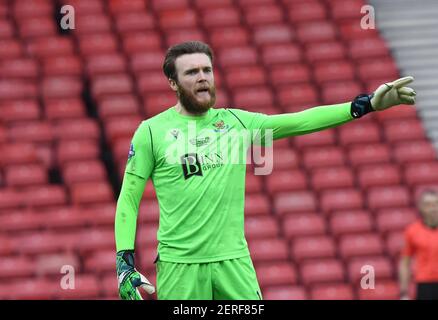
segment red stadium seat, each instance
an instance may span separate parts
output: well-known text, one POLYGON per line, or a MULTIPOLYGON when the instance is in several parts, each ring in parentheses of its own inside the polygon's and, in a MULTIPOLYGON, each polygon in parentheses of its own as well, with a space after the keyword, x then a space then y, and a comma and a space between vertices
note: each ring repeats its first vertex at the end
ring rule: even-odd
POLYGON ((245 109, 262 107, 271 106, 274 104, 274 98, 271 90, 263 86, 257 87, 237 89, 234 92, 234 104, 236 108, 243 108, 245 109))
POLYGON ((330 227, 331 233, 335 236, 341 236, 346 234, 350 234, 371 232, 373 229, 373 221, 371 215, 367 211, 361 210, 351 210, 347 211, 338 211, 333 213, 330 218, 330 227))
POLYGON ((352 188, 350 189, 340 189, 323 191, 321 195, 320 202, 323 212, 328 213, 332 211, 341 210, 345 210, 362 209, 364 201, 362 194, 357 190, 352 188))
POLYGON ((285 215, 282 223, 284 236, 289 239, 302 236, 310 236, 323 235, 326 230, 326 226, 324 218, 321 215, 309 213, 296 213, 285 215))
MULTIPOLYGON (((287 170, 294 169, 298 167, 299 163, 298 153, 292 149, 288 149, 284 147, 280 148, 280 146, 276 140, 274 143, 274 147, 269 150, 265 150, 265 152, 272 152, 272 159, 269 155, 265 154, 264 155, 265 158, 260 159, 260 155, 262 155, 262 148, 255 146, 252 147, 252 160, 256 163, 265 165, 267 167, 272 167, 273 171, 280 170, 287 170), (278 146, 279 148, 275 148, 278 146)), ((285 141, 287 142, 287 140, 283 139, 282 140, 278 140, 278 142, 285 141)))
POLYGON ((105 119, 113 117, 135 115, 139 113, 140 106, 138 101, 135 96, 131 95, 119 95, 117 96, 105 97, 101 100, 97 106, 99 115, 101 118, 105 119))
POLYGON ((322 84, 322 96, 324 104, 336 104, 353 100, 358 92, 362 91, 361 86, 358 82, 354 81, 344 81, 340 82, 329 82, 322 84))
POLYGON ((0 72, 3 77, 12 78, 27 79, 31 80, 37 78, 39 74, 39 66, 35 60, 27 58, 18 58, 16 59, 2 60, 0 64, 0 72))
POLYGON ((31 143, 23 143, 7 143, 0 146, 0 151, 2 155, 0 159, 0 163, 2 166, 24 164, 28 164, 35 163, 39 162, 37 150, 35 146, 31 143))
POLYGON ((374 275, 376 282, 380 282, 383 279, 391 279, 393 276, 393 267, 391 261, 388 257, 384 256, 373 256, 369 257, 362 257, 352 258, 348 263, 348 272, 351 283, 360 283, 362 277, 366 274, 369 267, 373 267, 374 275))
POLYGON ((237 0, 238 5, 244 10, 255 5, 271 5, 276 3, 276 1, 274 0, 237 0))
POLYGON ((415 209, 407 208, 390 208, 388 209, 382 209, 377 212, 377 226, 378 230, 382 233, 398 231, 403 231, 407 226, 415 221, 419 217, 415 209))
POLYGON ((252 194, 255 193, 261 193, 262 191, 262 179, 258 176, 252 174, 252 172, 247 172, 245 180, 245 192, 248 193, 252 194))
POLYGON ((248 26, 252 27, 256 26, 265 25, 283 22, 283 14, 281 8, 275 4, 258 5, 254 4, 255 5, 248 6, 244 12, 245 20, 248 26))
POLYGON ((438 183, 438 161, 432 162, 421 162, 413 164, 406 164, 404 172, 404 179, 408 185, 414 185, 432 183, 438 183))
MULTIPOLYGON (((156 271, 156 266, 154 263, 157 257, 157 248, 154 244, 153 246, 149 246, 143 249, 139 260, 138 260, 142 270, 146 270, 144 271, 147 272, 148 276, 147 276, 150 281, 153 281, 150 277, 151 273, 156 271)), ((151 282, 155 284, 157 282, 151 282)))
POLYGON ((270 25, 265 25, 254 28, 253 35, 254 43, 258 46, 265 46, 279 44, 286 44, 291 42, 295 37, 295 36, 291 28, 286 24, 274 24, 270 25))
POLYGON ((170 10, 173 9, 187 9, 189 6, 189 1, 187 0, 151 0, 151 4, 156 11, 170 10))
POLYGON ((266 77, 263 68, 255 66, 245 67, 233 69, 226 73, 226 81, 229 87, 236 88, 240 87, 251 86, 264 85, 266 82, 266 77))
POLYGON ((383 144, 365 144, 358 146, 353 145, 349 148, 348 155, 350 163, 354 166, 369 164, 388 163, 391 161, 391 154, 388 145, 381 143, 383 144))
POLYGON ((90 256, 86 257, 84 265, 84 271, 96 274, 98 273, 109 272, 116 274, 116 266, 114 262, 115 258, 115 254, 113 250, 107 250, 101 251, 93 252, 90 256))
POLYGON ((15 33, 14 28, 10 21, 9 21, 5 19, 1 21, 0 22, 0 39, 8 39, 13 38, 15 33))
POLYGON ((279 229, 276 218, 267 215, 259 217, 250 217, 246 218, 245 223, 245 232, 246 238, 250 241, 255 239, 272 238, 276 238, 279 234, 279 229))
POLYGON ((244 46, 240 47, 228 47, 221 50, 218 55, 218 60, 220 64, 223 68, 229 68, 238 66, 240 67, 248 65, 257 65, 258 61, 257 51, 253 48, 249 46, 244 46))
POLYGON ((83 85, 82 81, 78 78, 74 77, 62 76, 48 77, 44 78, 42 85, 42 94, 44 98, 63 98, 61 99, 70 98, 77 98, 81 96, 83 89, 83 85))
POLYGON ((396 120, 392 121, 387 121, 384 126, 384 131, 387 141, 392 143, 397 142, 412 140, 420 140, 425 139, 425 135, 423 127, 421 122, 417 120, 396 120))
POLYGON ((364 256, 379 255, 383 253, 384 249, 383 243, 380 239, 379 234, 371 233, 364 234, 357 234, 343 235, 340 239, 339 245, 339 249, 340 255, 344 258, 350 258, 358 256, 364 256))
POLYGON ((4 171, 6 184, 10 187, 23 187, 35 185, 40 185, 48 183, 48 174, 46 169, 43 165, 39 164, 27 164, 23 165, 15 165, 6 167, 4 171))
POLYGON ((224 6, 226 7, 210 8, 206 9, 202 11, 200 15, 201 16, 203 26, 207 28, 219 28, 232 27, 239 26, 241 21, 240 20, 240 15, 239 11, 235 8, 231 6, 224 6))
POLYGON ((52 281, 45 279, 41 279, 37 278, 35 279, 29 279, 23 283, 19 282, 14 282, 8 286, 6 298, 8 299, 23 300, 46 300, 53 299, 53 293, 59 285, 59 281, 52 281))
MULTIPOLYGON (((156 200, 143 200, 140 206, 138 219, 143 222, 150 223, 158 223, 159 221, 159 208, 158 201, 156 200)), ((143 195, 147 199, 151 199, 151 196, 150 191, 146 190, 145 191, 143 195)), ((146 184, 149 185, 149 182, 146 184)))
POLYGON ((246 195, 245 200, 245 213, 249 216, 255 216, 269 214, 271 210, 269 201, 266 195, 260 194, 249 194, 251 195, 246 195))
POLYGON ((206 42, 206 37, 203 31, 199 29, 195 28, 190 28, 186 29, 180 29, 170 30, 166 32, 166 46, 170 47, 170 46, 187 41, 199 41, 206 42))
POLYGON ((0 79, 0 100, 15 99, 24 99, 31 98, 36 99, 38 95, 38 90, 36 84, 32 82, 23 80, 11 79, 0 79))
POLYGON ((303 154, 304 166, 309 169, 324 167, 335 166, 341 166, 345 164, 345 159, 344 155, 342 151, 339 147, 333 147, 329 147, 319 148, 314 147, 306 149, 303 154))
POLYGON ((69 140, 76 140, 87 139, 85 140, 94 139, 98 139, 100 135, 100 131, 97 123, 95 120, 88 118, 82 119, 75 119, 63 120, 56 123, 54 127, 54 131, 56 139, 69 140))
POLYGON ((410 205, 410 196, 407 187, 399 185, 394 186, 373 187, 368 190, 367 199, 367 204, 370 209, 378 209, 392 207, 402 207, 410 205))
POLYGON ((375 289, 364 289, 358 288, 358 295, 360 300, 398 300, 400 291, 399 292, 399 287, 396 281, 380 281, 375 283, 375 289))
POLYGON ((40 229, 45 226, 45 222, 44 217, 29 210, 25 210, 27 211, 16 209, 18 210, 8 210, 7 214, 3 215, 0 215, 0 230, 3 232, 11 232, 15 233, 19 232, 30 231, 40 229))
POLYGON ((145 32, 154 29, 156 26, 156 22, 154 17, 151 13, 147 12, 140 12, 142 11, 137 12, 117 12, 115 18, 114 16, 115 21, 115 25, 117 29, 120 34, 128 35, 135 32, 145 32))
POLYGON ((37 254, 39 255, 57 253, 64 252, 67 250, 71 249, 71 238, 69 243, 66 239, 65 234, 57 234, 45 232, 37 231, 36 232, 28 233, 19 236, 15 236, 11 239, 14 244, 16 244, 17 251, 22 254, 29 255, 33 255, 37 254))
POLYGON ((71 56, 74 55, 74 48, 73 41, 70 39, 65 37, 47 36, 49 37, 44 37, 32 39, 29 43, 28 48, 29 53, 34 56, 47 58, 50 57, 71 56))
POLYGON ((369 38, 374 38, 378 37, 378 28, 373 28, 365 29, 361 27, 361 24, 357 22, 359 20, 355 19, 348 19, 340 21, 338 25, 339 31, 342 38, 346 40, 362 39, 369 38))
POLYGON ((133 53, 130 57, 130 62, 131 70, 136 73, 143 71, 158 71, 161 67, 162 62, 163 58, 163 53, 160 49, 155 51, 133 53))
POLYGON ((129 116, 113 118, 107 120, 104 125, 105 129, 105 135, 111 142, 117 139, 125 137, 127 138, 131 138, 138 127, 141 124, 142 120, 138 115, 132 115, 134 116, 129 116))
POLYGON ((330 1, 328 2, 330 9, 332 13, 332 17, 336 20, 351 19, 355 18, 356 19, 362 19, 362 7, 367 3, 363 0, 339 0, 337 1, 330 1))
POLYGON ((85 182, 83 183, 78 183, 74 184, 71 188, 71 195, 73 204, 90 204, 95 203, 108 202, 114 200, 112 190, 109 184, 105 182, 85 182))
POLYGON ((358 75, 362 81, 369 81, 372 79, 380 79, 387 78, 388 80, 395 79, 399 78, 399 72, 395 63, 392 58, 387 58, 385 59, 374 59, 367 61, 361 63, 358 68, 358 75))
POLYGON ((37 120, 40 118, 40 108, 37 101, 28 99, 30 100, 16 100, 5 102, 1 102, 0 105, 1 112, 0 119, 8 123, 16 121, 20 121, 37 120))
POLYGON ((104 33, 111 32, 111 26, 112 22, 109 17, 103 13, 99 14, 93 13, 94 14, 79 15, 75 21, 75 32, 80 36, 87 34, 91 34, 104 33))
POLYGON ((140 0, 118 0, 116 1, 110 1, 108 4, 109 9, 111 13, 116 14, 128 12, 139 12, 144 11, 146 10, 146 6, 144 1, 140 0))
POLYGON ((386 43, 382 39, 378 38, 366 38, 368 39, 351 40, 349 44, 349 52, 350 56, 354 59, 368 59, 378 57, 382 58, 388 55, 389 53, 386 43))
POLYGON ((315 197, 313 193, 308 191, 295 191, 297 192, 278 193, 274 198, 274 206, 276 214, 281 215, 288 213, 313 212, 315 211, 316 207, 316 201, 315 197))
POLYGON ((86 117, 86 108, 83 101, 78 98, 64 98, 60 99, 50 99, 45 101, 45 114, 49 120, 72 119, 76 118, 79 119, 86 117))
POLYGON ((55 185, 47 185, 45 186, 41 186, 29 188, 26 190, 25 195, 26 196, 25 201, 27 205, 35 208, 42 207, 47 207, 63 205, 67 202, 67 197, 66 192, 63 186, 55 185))
POLYGON ((81 228, 85 227, 90 224, 91 218, 94 222, 95 217, 86 216, 83 212, 77 208, 68 206, 66 207, 57 208, 49 210, 43 215, 40 216, 45 219, 45 226, 51 230, 58 230, 63 232, 70 231, 75 231, 81 228))
POLYGON ((7 209, 23 207, 26 201, 22 198, 22 194, 14 189, 9 188, 3 188, 1 189, 0 190, 0 210, 5 210, 7 209))
POLYGON ((100 74, 113 73, 121 73, 126 72, 127 68, 125 58, 121 54, 113 53, 105 53, 101 54, 98 54, 87 57, 87 62, 86 69, 89 75, 92 76, 100 74))
POLYGON ((405 119, 413 119, 417 118, 417 112, 415 106, 407 105, 400 105, 395 108, 391 108, 386 110, 383 112, 376 113, 376 118, 380 121, 384 122, 388 120, 405 119))
POLYGON ((96 34, 84 35, 80 37, 79 41, 79 45, 80 51, 82 55, 86 56, 102 53, 113 53, 117 51, 118 45, 117 41, 114 35, 110 33, 104 33, 100 34, 96 34))
POLYGON ((0 39, 0 58, 3 59, 11 59, 15 58, 20 57, 22 56, 24 52, 22 43, 19 41, 15 39, 0 39))
POLYGON ((313 63, 328 60, 332 60, 343 61, 346 55, 346 51, 342 43, 335 41, 337 42, 308 43, 306 50, 306 57, 309 62, 313 63))
POLYGON ((319 83, 341 81, 347 81, 354 80, 355 74, 354 66, 351 62, 342 60, 340 61, 319 62, 316 66, 314 70, 315 80, 319 83))
POLYGON ((372 122, 368 122, 358 123, 353 122, 339 128, 339 138, 340 142, 344 145, 354 144, 361 143, 359 144, 372 143, 376 143, 380 142, 380 133, 378 125, 372 122))
POLYGON ((306 174, 301 170, 274 170, 272 174, 268 175, 266 178, 266 187, 269 194, 274 195, 278 192, 292 191, 297 190, 306 190, 308 185, 306 174))
POLYGON ((83 182, 100 181, 104 181, 107 177, 105 168, 102 162, 98 160, 89 160, 85 161, 77 161, 73 162, 63 165, 62 173, 64 182, 68 185, 83 182))
POLYGON ((35 121, 34 122, 18 123, 10 127, 9 132, 9 137, 11 141, 18 142, 25 142, 44 143, 48 143, 52 142, 53 138, 53 133, 52 128, 49 123, 45 122, 35 121))
POLYGON ((281 262, 277 263, 265 263, 255 267, 259 284, 263 288, 276 285, 279 286, 289 285, 293 285, 297 283, 297 273, 293 265, 289 263, 285 262, 281 262))
POLYGON ((303 84, 289 85, 281 87, 277 89, 277 97, 279 102, 282 107, 296 106, 300 106, 310 104, 314 105, 318 103, 318 95, 316 90, 314 86, 309 84, 303 84))
POLYGON ((352 300, 355 298, 353 290, 351 286, 347 284, 340 283, 338 284, 325 284, 312 286, 310 294, 312 300, 352 300))
POLYGON ((387 236, 386 235, 386 239, 385 243, 387 252, 393 257, 396 258, 399 256, 404 246, 405 239, 404 232, 405 231, 395 231, 393 232, 389 232, 387 236))
POLYGON ((48 254, 38 255, 34 264, 35 268, 35 273, 39 276, 43 276, 47 275, 52 276, 59 276, 61 268, 66 265, 72 266, 77 271, 81 270, 80 260, 78 256, 72 253, 59 253, 57 254, 48 254))
POLYGON ((229 7, 233 5, 233 0, 194 0, 194 5, 198 8, 203 10, 204 9, 211 9, 221 7, 229 7))
POLYGON ((161 11, 159 14, 159 23, 161 28, 165 30, 173 29, 186 28, 192 28, 196 27, 197 23, 197 16, 195 12, 189 9, 180 9, 180 10, 172 8, 171 10, 161 11))
POLYGON ((156 223, 148 223, 140 226, 139 226, 136 237, 136 245, 138 246, 145 247, 157 246, 158 242, 157 238, 158 224, 156 223))
POLYGON ((120 299, 119 295, 118 286, 118 282, 114 280, 114 275, 113 273, 109 273, 103 277, 103 279, 101 282, 101 290, 103 291, 103 295, 107 298, 113 299, 114 300, 118 300, 120 299))
POLYGON ((75 234, 76 238, 74 245, 74 249, 79 251, 83 256, 89 252, 95 252, 102 251, 108 249, 108 250, 112 249, 115 250, 114 236, 114 232, 113 228, 103 229, 85 229, 85 228, 75 234))
POLYGON ((79 299, 87 299, 98 298, 100 293, 100 286, 95 276, 90 274, 88 275, 82 274, 84 275, 77 275, 75 279, 75 290, 65 290, 60 287, 58 282, 55 293, 55 297, 61 299, 70 299, 74 300, 79 299))
POLYGON ((326 168, 318 168, 312 171, 311 178, 311 183, 314 190, 319 191, 324 189, 341 188, 349 188, 354 186, 354 179, 352 171, 346 167, 330 167, 326 168))
POLYGON ((408 163, 432 161, 436 159, 437 154, 431 143, 425 140, 421 140, 417 141, 413 141, 401 142, 394 145, 393 150, 393 155, 397 162, 404 164, 408 163))
POLYGON ((288 250, 286 241, 278 238, 274 238, 272 239, 265 239, 248 241, 248 246, 253 258, 253 260, 256 264, 262 262, 284 261, 288 259, 288 250))
POLYGON ((153 31, 148 31, 144 32, 140 32, 130 33, 123 37, 123 45, 124 51, 128 53, 139 52, 144 52, 160 50, 161 48, 161 36, 157 32, 153 31))
POLYGON ((379 164, 378 166, 374 165, 370 165, 364 166, 359 169, 358 174, 359 183, 363 189, 376 186, 393 185, 398 185, 401 181, 401 176, 398 167, 394 165, 388 164, 379 164))
POLYGON ((316 21, 304 22, 297 25, 297 35, 299 40, 304 43, 317 42, 330 41, 335 40, 336 36, 336 31, 334 23, 327 20, 320 20, 316 21))
POLYGON ((306 262, 300 265, 301 273, 301 279, 305 285, 312 285, 318 283, 338 282, 343 281, 344 277, 344 270, 342 265, 340 261, 335 259, 322 259, 318 260, 314 260, 306 262))
POLYGON ((316 132, 309 134, 294 137, 293 142, 294 146, 301 149, 312 147, 325 147, 329 146, 334 145, 335 141, 335 130, 331 129, 327 129, 325 130, 316 132))
POLYGON ((67 1, 63 0, 64 3, 72 5, 75 9, 76 14, 81 14, 100 13, 104 11, 105 7, 103 2, 99 0, 71 0, 67 1))
POLYGON ((95 98, 99 98, 104 96, 118 94, 125 94, 133 92, 133 84, 132 80, 128 74, 122 73, 106 75, 100 75, 95 77, 91 85, 91 89, 92 93, 95 98))
POLYGON ((145 113, 147 117, 151 117, 159 113, 176 104, 177 100, 176 95, 172 92, 165 92, 163 91, 159 93, 150 93, 152 94, 147 93, 143 104, 145 113))
POLYGON ((31 17, 24 19, 20 20, 16 20, 20 35, 22 38, 26 39, 44 36, 55 36, 57 33, 57 29, 55 21, 50 17, 31 17))
POLYGON ((13 12, 14 16, 21 19, 33 17, 38 16, 48 16, 52 14, 53 9, 52 5, 49 1, 41 0, 33 0, 31 1, 14 2, 12 7, 11 13, 13 12))
POLYGON ((307 300, 307 294, 305 288, 301 286, 275 286, 273 287, 269 287, 263 290, 263 299, 266 300, 307 300))
POLYGON ((323 20, 327 17, 327 13, 325 8, 323 4, 317 1, 302 1, 294 3, 294 1, 288 5, 288 12, 289 20, 294 24, 311 21, 318 20, 323 20))
POLYGON ((285 64, 287 65, 276 66, 272 66, 269 70, 269 79, 273 86, 276 87, 280 85, 298 83, 302 82, 304 83, 310 81, 310 71, 308 67, 304 65, 300 64, 285 64))
POLYGON ((80 58, 74 55, 67 55, 65 56, 55 56, 44 58, 43 63, 42 69, 45 76, 79 76, 82 74, 83 64, 80 58))
POLYGON ((211 30, 210 35, 210 41, 213 48, 217 48, 219 50, 231 46, 243 47, 248 45, 250 37, 248 31, 241 27, 237 26, 235 27, 231 27, 219 28, 211 30))
POLYGON ((299 46, 295 44, 274 44, 272 45, 267 45, 262 48, 262 59, 265 65, 269 66, 281 64, 295 63, 299 63, 302 59, 302 52, 299 46))
POLYGON ((320 258, 334 258, 336 254, 336 247, 335 243, 331 237, 327 236, 308 236, 304 237, 300 237, 296 238, 292 241, 291 250, 292 257, 294 261, 301 262, 302 260, 320 258))
POLYGON ((137 83, 138 89, 141 94, 146 93, 151 94, 149 93, 164 92, 169 91, 170 89, 168 81, 165 77, 161 71, 150 71, 139 74, 137 83))

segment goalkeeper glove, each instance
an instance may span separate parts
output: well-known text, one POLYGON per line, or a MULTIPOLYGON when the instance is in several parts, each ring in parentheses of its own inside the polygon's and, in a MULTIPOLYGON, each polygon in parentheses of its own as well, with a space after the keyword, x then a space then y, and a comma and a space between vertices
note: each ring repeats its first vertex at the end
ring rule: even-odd
POLYGON ((118 282, 119 295, 121 299, 126 300, 143 300, 138 290, 138 286, 139 287, 143 288, 148 294, 152 294, 156 291, 154 287, 145 276, 139 273, 134 267, 134 252, 131 250, 123 250, 116 253, 116 268, 117 272, 118 282))
POLYGON ((401 78, 389 83, 385 83, 379 86, 375 92, 370 95, 364 94, 357 96, 353 101, 351 105, 351 114, 354 118, 358 118, 372 111, 381 111, 400 104, 407 104, 411 105, 415 104, 416 92, 411 88, 404 86, 414 81, 413 77, 409 76, 407 77, 401 78))

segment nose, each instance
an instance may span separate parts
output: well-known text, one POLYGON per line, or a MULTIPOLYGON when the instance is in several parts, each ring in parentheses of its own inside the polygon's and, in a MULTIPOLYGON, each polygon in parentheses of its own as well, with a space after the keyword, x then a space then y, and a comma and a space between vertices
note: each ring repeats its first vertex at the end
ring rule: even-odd
POLYGON ((199 81, 205 81, 207 80, 206 75, 202 70, 199 72, 198 82, 199 81))

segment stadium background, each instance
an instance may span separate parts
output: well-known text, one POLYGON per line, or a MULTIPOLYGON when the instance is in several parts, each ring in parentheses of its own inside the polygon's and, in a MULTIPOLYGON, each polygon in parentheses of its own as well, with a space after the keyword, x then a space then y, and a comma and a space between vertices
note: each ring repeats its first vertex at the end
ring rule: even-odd
MULTIPOLYGON (((167 46, 186 40, 203 40, 211 45, 216 54, 215 71, 219 107, 229 106, 268 113, 295 112, 312 106, 347 101, 362 92, 371 92, 382 82, 396 79, 402 72, 395 58, 396 52, 377 29, 360 29, 362 0, 19 0, 0 0, 0 299, 117 299, 113 226, 116 201, 132 135, 141 120, 153 116, 177 102, 161 71, 163 56, 167 46), (75 30, 60 29, 60 8, 66 3, 75 7, 75 30), (75 290, 62 290, 60 270, 65 264, 75 268, 75 290)), ((267 176, 254 176, 248 166, 246 209, 246 234, 265 299, 398 299, 397 258, 403 242, 402 229, 418 216, 414 206, 417 187, 438 183, 438 164, 432 142, 418 112, 412 107, 402 106, 377 114, 372 114, 339 128, 276 142, 274 152, 274 172, 267 176), (360 288, 361 267, 366 264, 375 266, 376 290, 364 290, 360 288)), ((154 265, 158 208, 150 182, 146 189, 138 218, 137 267, 155 284, 154 265)))

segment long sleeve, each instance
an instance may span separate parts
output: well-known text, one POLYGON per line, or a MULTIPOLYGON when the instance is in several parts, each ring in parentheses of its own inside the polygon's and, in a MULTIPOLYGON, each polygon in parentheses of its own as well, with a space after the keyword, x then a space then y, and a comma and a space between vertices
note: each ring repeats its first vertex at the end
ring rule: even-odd
POLYGON ((138 212, 139 207, 146 183, 152 172, 154 165, 154 161, 152 137, 150 129, 147 123, 143 122, 136 131, 133 137, 129 151, 128 158, 123 181, 117 204, 115 220, 115 232, 116 250, 133 250, 135 245, 136 228, 138 212))

